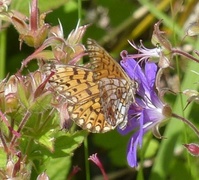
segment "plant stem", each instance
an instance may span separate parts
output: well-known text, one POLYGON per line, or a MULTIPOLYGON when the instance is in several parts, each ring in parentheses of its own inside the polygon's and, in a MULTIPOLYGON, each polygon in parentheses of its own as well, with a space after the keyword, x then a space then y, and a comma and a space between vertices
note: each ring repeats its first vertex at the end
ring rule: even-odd
POLYGON ((4 148, 4 151, 8 153, 9 151, 9 149, 6 143, 5 139, 1 130, 0 128, 0 139, 2 144, 4 148))
POLYGON ((194 130, 194 131, 199 138, 199 131, 194 125, 194 124, 187 119, 180 116, 174 113, 172 113, 172 117, 174 117, 182 121, 186 124, 193 130, 194 130))
POLYGON ((81 18, 82 12, 82 4, 81 0, 78 0, 78 19, 81 20, 82 16, 81 18))
MULTIPOLYGON (((25 114, 25 115, 21 121, 18 128, 17 132, 20 133, 20 132, 28 120, 31 114, 28 110, 25 114)), ((15 141, 16 141, 18 137, 17 136, 13 136, 12 141, 11 139, 10 147, 13 147, 15 145, 15 141)))
POLYGON ((85 156, 85 162, 86 176, 86 180, 90 180, 90 171, 88 157, 88 141, 87 136, 84 140, 84 150, 85 154, 84 152, 85 156))
POLYGON ((5 56, 6 52, 6 30, 2 30, 4 31, 1 31, 0 36, 0 80, 4 79, 5 77, 5 60, 6 62, 5 58, 6 54, 5 56))
MULTIPOLYGON (((172 53, 181 55, 182 56, 189 58, 189 59, 194 61, 198 63, 199 63, 199 59, 196 58, 188 53, 175 48, 173 48, 172 51, 172 53)), ((197 53, 196 52, 196 54, 197 54, 197 53)))
MULTIPOLYGON (((88 158, 88 141, 87 136, 84 140, 84 148, 85 162, 86 176, 86 180, 90 180, 90 170, 88 158)), ((78 0, 78 19, 81 20, 82 16, 81 18, 82 14, 82 4, 81 0, 78 0)))

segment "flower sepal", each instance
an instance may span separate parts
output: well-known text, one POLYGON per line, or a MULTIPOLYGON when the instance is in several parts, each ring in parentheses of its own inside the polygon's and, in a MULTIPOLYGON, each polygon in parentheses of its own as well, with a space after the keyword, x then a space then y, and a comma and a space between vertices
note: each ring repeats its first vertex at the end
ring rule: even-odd
POLYGON ((37 5, 37 1, 32 1, 30 16, 29 18, 19 12, 15 11, 11 11, 13 12, 7 14, 10 19, 11 23, 12 23, 19 34, 19 38, 21 42, 25 42, 28 46, 36 48, 40 47, 42 43, 43 43, 47 36, 49 31, 50 25, 44 22, 44 19, 47 13, 44 13, 40 15, 39 12, 37 5))

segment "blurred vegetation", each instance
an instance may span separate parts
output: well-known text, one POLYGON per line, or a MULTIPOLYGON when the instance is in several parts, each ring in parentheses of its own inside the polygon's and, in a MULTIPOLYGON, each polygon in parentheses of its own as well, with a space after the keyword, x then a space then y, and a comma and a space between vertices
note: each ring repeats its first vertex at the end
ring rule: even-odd
MULTIPOLYGON (((163 19, 161 30, 165 31, 172 45, 191 52, 199 49, 197 37, 188 38, 183 39, 186 33, 186 28, 189 24, 198 20, 199 12, 194 9, 199 2, 192 0, 187 1, 177 0, 152 0, 154 1, 146 0, 116 0, 112 1, 104 0, 86 0, 81 2, 81 11, 78 9, 79 2, 72 0, 62 0, 57 1, 51 0, 39 0, 39 7, 42 12, 52 10, 46 17, 46 21, 53 25, 57 25, 59 19, 64 29, 65 38, 73 28, 75 28, 79 18, 78 13, 81 12, 81 21, 81 25, 90 24, 83 39, 83 45, 88 37, 94 39, 106 49, 116 60, 120 60, 120 52, 125 49, 130 53, 135 53, 135 50, 128 44, 127 40, 132 40, 138 45, 141 38, 146 47, 152 47, 151 40, 154 24, 161 19, 163 19)), ((149 179, 153 180, 158 179, 197 179, 199 176, 199 159, 189 155, 184 149, 182 143, 194 142, 198 143, 198 139, 192 131, 181 122, 171 118, 167 125, 161 128, 161 132, 165 139, 159 140, 155 138, 149 133, 145 135, 143 148, 138 150, 138 154, 142 161, 141 167, 137 169, 133 169, 128 166, 126 159, 126 152, 128 141, 131 135, 123 136, 117 133, 117 130, 103 134, 89 134, 88 139, 88 151, 89 155, 97 152, 99 157, 103 164, 106 172, 111 179, 149 179)), ((189 88, 197 90, 198 76, 191 71, 198 71, 197 64, 181 57, 176 57, 172 59, 172 69, 165 70, 165 77, 170 88, 179 92, 189 88), (179 83, 179 87, 175 86, 179 83)), ((22 60, 35 50, 23 44, 21 52, 19 48, 18 33, 13 27, 9 26, 4 33, 0 35, 1 41, 5 37, 6 46, 5 63, 5 73, 3 79, 8 74, 13 74, 20 68, 22 60)), ((75 175, 74 179, 85 179, 86 175, 84 153, 84 146, 80 146, 74 153, 71 163, 66 157, 53 160, 55 161, 39 169, 50 173, 51 179, 66 179, 67 173, 71 170, 73 165, 78 165, 82 170, 75 175)), ((180 93, 176 95, 170 94, 166 95, 166 100, 171 105, 174 112, 186 117, 199 127, 199 123, 197 114, 199 106, 193 103, 183 110, 186 104, 186 97, 182 97, 180 93)), ((12 8, 19 10, 28 15, 29 0, 13 0, 12 8)), ((101 173, 94 164, 90 164, 91 172, 91 179, 102 179, 101 173)), ((31 72, 37 68, 36 62, 32 61, 27 67, 31 72)), ((38 173, 33 170, 31 179, 35 179, 38 173)), ((3 61, 0 68, 3 69, 3 61)))

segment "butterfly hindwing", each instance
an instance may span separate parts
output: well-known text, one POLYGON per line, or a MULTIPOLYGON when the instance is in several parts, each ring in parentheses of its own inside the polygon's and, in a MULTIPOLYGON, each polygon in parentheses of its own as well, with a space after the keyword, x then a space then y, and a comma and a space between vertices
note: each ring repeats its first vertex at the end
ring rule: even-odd
POLYGON ((133 93, 129 86, 127 81, 123 79, 117 79, 113 78, 111 79, 107 78, 103 78, 99 81, 100 97, 102 106, 105 116, 106 121, 111 125, 114 126, 119 126, 122 130, 125 126, 126 128, 127 120, 127 116, 129 107, 132 102, 132 97, 133 93))
POLYGON ((84 129, 86 129, 93 133, 103 133, 111 130, 115 128, 114 127, 108 124, 105 120, 104 114, 102 110, 100 102, 100 98, 98 97, 99 98, 91 99, 80 106, 78 104, 74 106, 72 112, 71 117, 76 123, 78 125, 84 129))

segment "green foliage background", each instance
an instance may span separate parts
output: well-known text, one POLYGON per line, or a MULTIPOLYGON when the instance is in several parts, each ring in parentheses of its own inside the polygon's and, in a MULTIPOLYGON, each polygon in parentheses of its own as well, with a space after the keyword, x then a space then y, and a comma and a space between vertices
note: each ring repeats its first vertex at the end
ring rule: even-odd
MULTIPOLYGON (((128 44, 127 40, 134 40, 137 44, 141 38, 144 44, 149 47, 152 46, 150 42, 154 24, 159 20, 163 18, 163 23, 162 30, 166 31, 168 37, 174 46, 182 47, 188 44, 197 50, 199 49, 197 37, 192 38, 181 41, 185 34, 184 25, 194 8, 196 1, 192 0, 188 1, 155 0, 157 1, 142 0, 138 1, 128 0, 117 0, 111 1, 103 0, 85 1, 81 1, 82 7, 80 12, 81 16, 81 24, 91 24, 84 37, 84 43, 88 36, 98 41, 115 59, 120 60, 119 53, 124 49, 128 50, 130 54, 135 52, 132 47, 128 44)), ((194 142, 198 143, 198 139, 192 131, 181 122, 171 118, 167 125, 161 129, 165 139, 159 140, 155 138, 149 133, 145 136, 143 147, 138 153, 143 166, 136 170, 131 168, 127 165, 126 156, 127 143, 132 135, 122 136, 115 131, 104 134, 89 134, 88 139, 88 154, 97 153, 103 164, 106 172, 110 175, 111 179, 192 179, 196 179, 199 175, 198 167, 199 163, 198 158, 190 156, 183 148, 182 143, 194 142)), ((86 177, 84 147, 80 145, 88 133, 81 131, 71 135, 62 133, 57 139, 54 154, 49 159, 48 152, 45 148, 39 151, 47 157, 44 164, 40 167, 40 162, 35 160, 36 170, 32 172, 32 179, 35 179, 39 173, 45 170, 51 179, 65 180, 73 165, 78 165, 82 170, 76 175, 74 179, 85 179, 81 177, 86 177), (64 144, 71 145, 71 149, 61 149, 64 144), (75 152, 72 151, 79 147, 75 152)), ((79 6, 79 2, 72 0, 61 0, 57 1, 51 0, 39 0, 39 7, 42 12, 52 10, 47 16, 46 21, 53 25, 58 24, 58 19, 60 20, 64 29, 65 38, 73 28, 75 28, 78 21, 79 6)), ((24 44, 20 52, 19 49, 18 35, 16 31, 13 27, 9 27, 6 33, 6 61, 4 78, 7 73, 13 74, 20 68, 22 60, 30 54, 33 50, 24 44)), ((197 64, 186 59, 176 57, 172 60, 174 63, 174 70, 170 70, 170 75, 177 73, 180 80, 180 90, 189 89, 198 89, 197 83, 198 75, 191 72, 191 70, 198 72, 198 68, 197 64)), ((185 111, 182 111, 186 104, 186 98, 179 94, 175 95, 167 95, 166 101, 170 103, 174 112, 188 118, 198 126, 198 110, 199 106, 191 103, 185 111)), ((28 15, 29 0, 13 0, 12 8, 19 10, 28 15)), ((91 164, 91 180, 102 174, 95 165, 91 164)), ((31 71, 37 68, 35 62, 31 62, 27 68, 31 71)), ((3 151, 0 155, 4 156, 3 151)), ((1 67, 5 66, 2 63, 1 67)), ((45 145, 45 138, 43 142, 45 145)))

